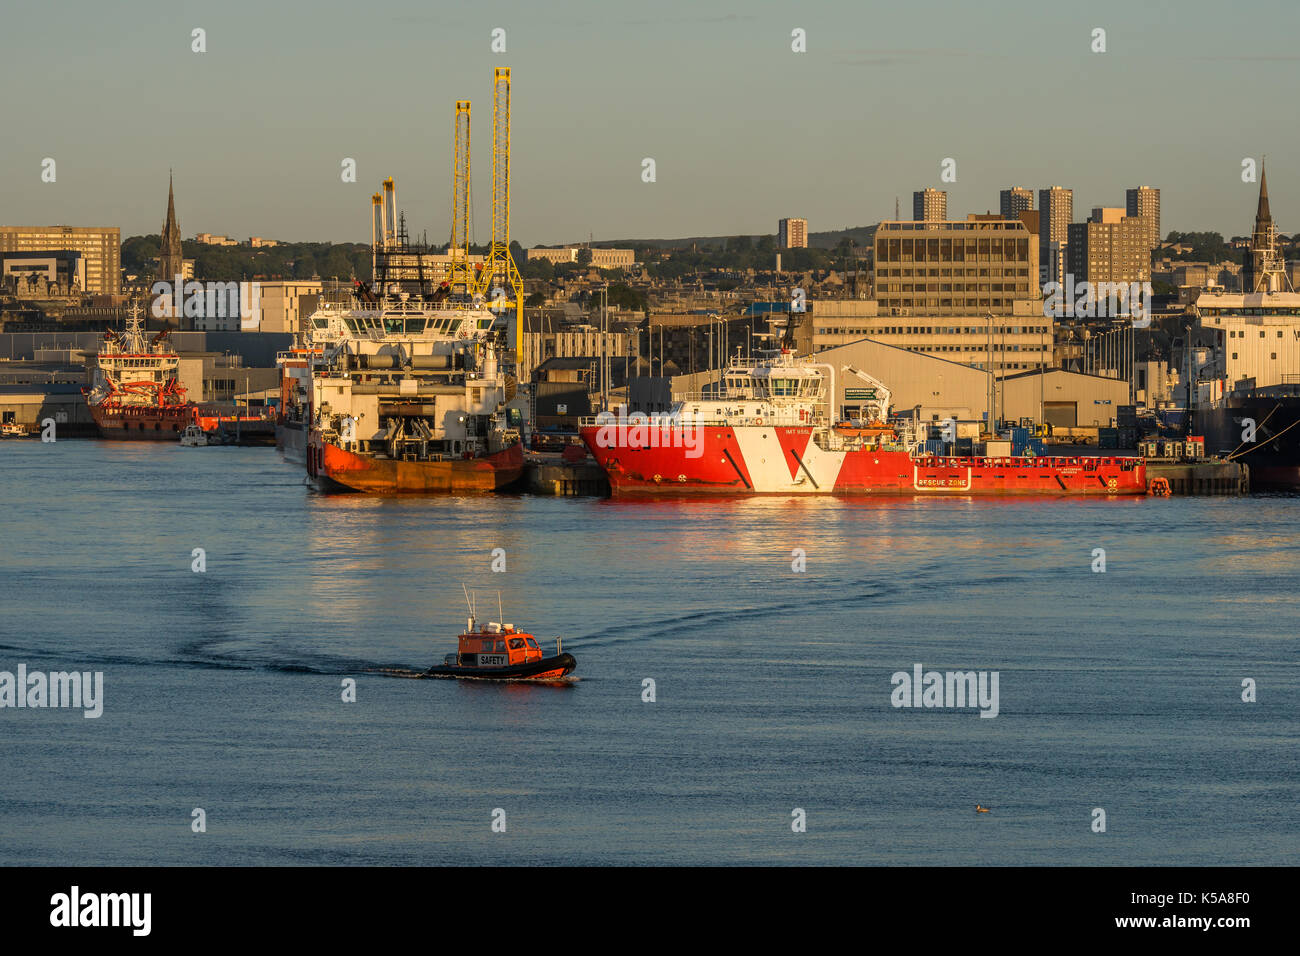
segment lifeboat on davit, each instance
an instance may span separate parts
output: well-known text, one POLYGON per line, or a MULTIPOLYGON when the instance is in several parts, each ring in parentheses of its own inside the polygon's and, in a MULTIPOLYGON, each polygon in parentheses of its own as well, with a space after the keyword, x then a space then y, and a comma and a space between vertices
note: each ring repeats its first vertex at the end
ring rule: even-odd
POLYGON ((892 441, 898 438, 897 430, 884 422, 876 421, 855 424, 849 421, 840 421, 834 427, 835 431, 842 437, 851 438, 885 438, 892 441))
POLYGON ((556 638, 556 654, 547 656, 534 635, 517 630, 513 624, 490 622, 479 626, 474 615, 473 602, 467 595, 471 608, 465 632, 458 637, 458 652, 446 655, 442 663, 431 666, 422 676, 498 680, 556 681, 565 677, 576 669, 576 660, 571 654, 561 652, 560 638, 556 638))

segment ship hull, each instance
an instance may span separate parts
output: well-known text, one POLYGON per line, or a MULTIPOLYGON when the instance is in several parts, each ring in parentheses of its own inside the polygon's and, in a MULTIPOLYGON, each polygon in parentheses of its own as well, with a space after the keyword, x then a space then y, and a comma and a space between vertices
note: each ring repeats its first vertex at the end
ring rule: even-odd
POLYGON ((430 678, 437 677, 484 680, 529 680, 540 681, 557 680, 570 674, 576 667, 576 659, 566 652, 558 655, 526 663, 496 667, 465 667, 454 665, 436 665, 429 668, 422 676, 430 678))
POLYGON ((1204 435, 1206 452, 1210 454, 1233 455, 1233 460, 1248 465, 1251 490, 1300 491, 1300 398, 1289 396, 1275 398, 1228 395, 1217 408, 1196 408, 1193 415, 1194 433, 1204 435), (1248 421, 1254 421, 1254 441, 1244 440, 1249 434, 1248 421))
POLYGON ((307 439, 308 431, 305 423, 286 421, 277 423, 275 430, 276 445, 281 454, 285 459, 297 464, 306 464, 307 456, 307 439))
POLYGON ((106 407, 102 405, 92 405, 90 411, 102 438, 115 440, 178 442, 186 426, 194 421, 194 406, 190 404, 165 406, 138 406, 106 407))
POLYGON ((518 443, 491 455, 469 459, 450 459, 439 461, 404 461, 358 454, 313 438, 308 447, 307 470, 320 490, 382 494, 432 494, 485 493, 503 490, 521 479, 524 465, 522 444, 518 443))
POLYGON ((582 428, 582 439, 607 474, 613 496, 707 494, 719 495, 794 494, 875 495, 1066 495, 1095 496, 1140 495, 1147 493, 1145 461, 1138 458, 1046 457, 1042 458, 914 457, 903 451, 858 449, 832 451, 821 448, 812 440, 813 430, 806 426, 708 426, 694 428, 634 426, 589 426, 582 428))

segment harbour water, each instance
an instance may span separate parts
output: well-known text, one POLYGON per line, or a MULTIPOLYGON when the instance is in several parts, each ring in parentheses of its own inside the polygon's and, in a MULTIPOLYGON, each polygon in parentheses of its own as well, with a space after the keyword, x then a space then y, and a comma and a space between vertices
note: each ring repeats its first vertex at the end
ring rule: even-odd
POLYGON ((103 671, 103 716, 92 720, 73 709, 0 709, 0 864, 36 864, 1272 864, 1300 864, 1297 615, 1300 591, 1294 497, 1063 500, 787 499, 634 502, 521 496, 392 499, 319 495, 272 449, 34 440, 1 447, 0 671, 103 671), (562 688, 408 679, 452 649, 465 617, 461 583, 480 590, 480 620, 502 591, 506 620, 574 653, 580 680, 562 688), (999 712, 891 706, 891 674, 924 669, 999 672, 999 712), (792 832, 793 809, 806 811, 806 832, 792 832), (1258 701, 1242 702, 1245 679, 1256 681, 1258 701), (356 679, 356 702, 343 702, 344 679, 356 679), (1105 809, 1106 832, 1093 832, 1094 808, 1105 809), (194 809, 203 809, 207 832, 192 831, 194 809), (496 548, 504 549, 505 573, 491 572, 496 548))

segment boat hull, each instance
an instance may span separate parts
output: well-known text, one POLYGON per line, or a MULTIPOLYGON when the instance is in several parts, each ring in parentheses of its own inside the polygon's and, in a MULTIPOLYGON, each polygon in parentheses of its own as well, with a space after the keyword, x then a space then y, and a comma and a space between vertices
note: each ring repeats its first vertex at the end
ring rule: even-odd
POLYGON ((457 665, 436 665, 429 668, 422 676, 430 678, 439 677, 484 680, 557 680, 571 674, 576 667, 576 659, 566 652, 555 656, 521 664, 492 667, 464 667, 457 665))
POLYGON ((307 470, 321 490, 360 492, 374 494, 422 494, 483 493, 504 490, 522 477, 524 464, 522 444, 517 443, 499 452, 478 458, 435 461, 405 461, 358 454, 313 437, 308 447, 307 470))
POLYGON ((985 458, 981 457, 913 457, 908 452, 866 449, 826 450, 815 444, 811 426, 700 426, 693 428, 610 425, 583 427, 582 439, 609 477, 612 496, 705 494, 726 495, 784 494, 887 495, 1143 495, 1147 491, 1145 462, 1139 458, 1099 457, 985 458))
POLYGON ((1217 408, 1196 408, 1193 417, 1194 433, 1204 435, 1206 453, 1211 454, 1232 454, 1233 460, 1248 466, 1251 490, 1300 491, 1300 397, 1290 396, 1275 397, 1242 395, 1228 395, 1217 408), (1255 423, 1253 443, 1243 440, 1249 432, 1245 424, 1248 420, 1255 423))
POLYGON ((308 431, 304 422, 284 421, 277 423, 275 431, 276 445, 282 456, 287 460, 297 464, 306 464, 307 454, 307 439, 308 431))
POLYGON ((102 405, 92 405, 90 410, 101 437, 112 440, 159 441, 177 442, 186 426, 194 422, 194 406, 190 404, 162 406, 134 406, 106 407, 102 405))

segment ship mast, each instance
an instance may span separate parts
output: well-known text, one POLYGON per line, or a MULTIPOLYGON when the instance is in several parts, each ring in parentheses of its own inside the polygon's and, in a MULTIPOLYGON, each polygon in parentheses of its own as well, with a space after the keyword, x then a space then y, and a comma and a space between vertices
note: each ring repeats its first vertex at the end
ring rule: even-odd
POLYGON ((124 339, 128 348, 124 350, 134 353, 143 353, 145 349, 143 328, 140 319, 143 311, 136 300, 132 300, 132 307, 127 313, 127 321, 124 339))

